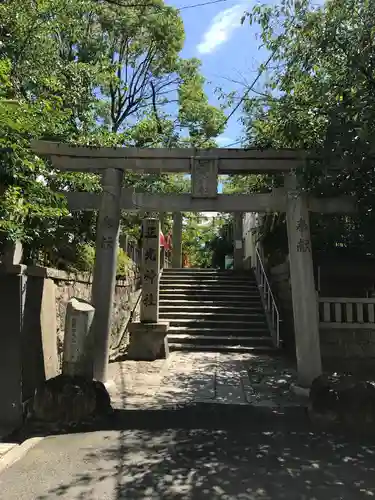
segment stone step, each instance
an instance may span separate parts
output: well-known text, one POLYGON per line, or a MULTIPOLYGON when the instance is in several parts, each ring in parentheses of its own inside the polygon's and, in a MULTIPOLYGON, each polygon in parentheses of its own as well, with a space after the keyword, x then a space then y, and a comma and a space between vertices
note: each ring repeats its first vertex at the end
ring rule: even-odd
POLYGON ((161 280, 172 281, 177 280, 187 282, 212 282, 225 283, 256 284, 257 282, 254 276, 249 276, 240 277, 232 276, 227 276, 227 277, 207 275, 165 275, 163 272, 160 277, 161 280))
POLYGON ((215 327, 207 328, 202 326, 198 327, 176 326, 170 326, 168 330, 169 334, 177 335, 178 334, 203 335, 208 335, 224 337, 236 337, 245 336, 249 337, 258 336, 270 337, 269 331, 267 326, 259 326, 257 325, 253 327, 239 328, 233 328, 229 330, 225 328, 215 327))
POLYGON ((190 274, 188 273, 203 274, 225 274, 234 275, 253 274, 253 271, 251 269, 241 270, 218 269, 208 268, 189 268, 183 267, 185 268, 164 268, 162 272, 169 273, 185 273, 190 274))
POLYGON ((197 305, 202 304, 226 305, 233 302, 238 306, 245 307, 249 307, 252 305, 260 305, 262 304, 260 296, 252 295, 254 296, 232 294, 228 295, 221 294, 199 293, 194 293, 164 292, 160 294, 160 300, 159 305, 164 304, 162 305, 174 304, 181 305, 185 302, 195 302, 197 305))
POLYGON ((185 305, 189 305, 192 307, 206 306, 207 307, 214 306, 221 307, 225 306, 230 307, 229 303, 241 308, 250 309, 253 307, 258 308, 263 308, 262 302, 259 297, 224 297, 212 297, 212 295, 201 296, 183 294, 165 293, 160 295, 159 306, 177 306, 182 307, 185 305))
POLYGON ((235 295, 239 297, 260 297, 259 290, 249 290, 235 289, 228 291, 227 289, 218 287, 217 288, 209 287, 168 287, 160 286, 160 294, 164 293, 187 294, 211 294, 213 297, 223 295, 227 295, 231 296, 235 295))
POLYGON ((221 345, 244 346, 268 345, 272 346, 272 341, 271 337, 264 336, 254 337, 235 336, 229 337, 225 337, 213 335, 203 335, 181 334, 167 334, 168 343, 179 343, 181 344, 186 343, 198 345, 206 345, 208 344, 213 345, 217 343, 221 345))
POLYGON ((216 311, 210 312, 205 309, 196 312, 195 308, 188 310, 174 311, 176 310, 168 311, 164 307, 159 309, 160 317, 166 320, 178 320, 182 319, 188 321, 199 320, 203 322, 213 320, 217 321, 225 320, 250 322, 259 318, 264 318, 264 313, 261 309, 256 312, 249 312, 246 310, 243 312, 234 312, 230 309, 226 312, 216 311))
POLYGON ((173 289, 177 288, 182 289, 197 289, 218 290, 222 290, 230 292, 234 290, 254 292, 259 293, 259 290, 257 286, 250 284, 234 283, 226 284, 215 282, 209 283, 205 281, 199 282, 188 282, 184 281, 174 282, 176 281, 167 282, 161 279, 160 284, 160 288, 167 289, 173 289))
POLYGON ((224 353, 231 352, 241 353, 258 354, 263 354, 272 353, 276 352, 276 348, 270 345, 256 346, 252 346, 213 344, 203 345, 191 343, 182 343, 172 342, 168 344, 171 352, 175 351, 210 352, 220 352, 224 353))
POLYGON ((202 320, 202 319, 193 320, 188 318, 180 318, 168 319, 161 315, 160 320, 169 322, 170 327, 178 327, 198 329, 200 328, 209 329, 211 328, 216 329, 221 329, 225 331, 235 331, 239 329, 246 331, 247 330, 251 330, 264 327, 267 332, 268 326, 265 317, 261 318, 253 319, 249 322, 245 321, 206 319, 202 320))
POLYGON ((225 314, 244 314, 248 313, 252 314, 258 312, 264 312, 263 306, 259 300, 259 304, 248 303, 248 301, 244 302, 243 305, 228 305, 227 301, 223 300, 204 303, 198 302, 196 304, 191 300, 160 300, 159 307, 159 312, 187 312, 185 313, 193 312, 202 313, 206 312, 209 314, 215 314, 215 312, 225 314))
POLYGON ((252 275, 239 276, 227 275, 211 275, 194 274, 190 275, 186 274, 171 274, 173 273, 166 274, 163 272, 160 278, 168 281, 173 280, 196 281, 216 281, 224 283, 236 282, 241 283, 256 283, 256 278, 252 275))

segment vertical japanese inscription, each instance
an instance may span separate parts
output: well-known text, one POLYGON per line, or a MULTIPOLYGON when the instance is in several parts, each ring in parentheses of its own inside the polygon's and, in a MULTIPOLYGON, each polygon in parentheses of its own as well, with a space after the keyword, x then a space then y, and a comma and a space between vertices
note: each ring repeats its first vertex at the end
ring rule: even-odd
POLYGON ((309 226, 307 221, 302 217, 300 217, 298 221, 296 223, 296 231, 300 233, 300 237, 296 246, 297 252, 311 252, 311 243, 309 237, 309 226))
POLYGON ((217 186, 218 170, 217 159, 213 158, 193 157, 191 160, 191 180, 192 198, 213 198, 217 197, 217 186))
POLYGON ((159 250, 160 230, 160 224, 158 219, 152 218, 143 220, 142 232, 143 236, 142 240, 143 246, 142 269, 142 288, 141 311, 141 322, 150 323, 158 322, 158 307, 159 285, 159 278, 160 256, 159 250))

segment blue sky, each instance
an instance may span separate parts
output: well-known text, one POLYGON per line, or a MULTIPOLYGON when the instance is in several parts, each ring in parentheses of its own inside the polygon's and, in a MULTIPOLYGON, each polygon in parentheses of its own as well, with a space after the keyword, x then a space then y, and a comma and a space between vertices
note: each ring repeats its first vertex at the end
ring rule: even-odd
MULTIPOLYGON (((246 84, 250 86, 256 75, 259 65, 267 59, 267 52, 263 49, 259 49, 258 28, 249 25, 248 20, 241 26, 241 18, 244 12, 252 9, 254 2, 246 0, 225 0, 219 3, 181 10, 181 15, 184 22, 186 37, 185 46, 181 55, 186 58, 197 57, 202 61, 202 73, 207 80, 206 91, 212 104, 218 104, 214 91, 216 87, 221 87, 226 93, 236 90, 242 95, 246 84)), ((241 114, 239 110, 228 123, 226 131, 219 137, 218 145, 223 148, 241 138, 241 125, 237 122, 241 114)), ((203 2, 205 0, 167 0, 168 3, 178 8, 203 2)), ((231 110, 226 110, 227 115, 231 110)))

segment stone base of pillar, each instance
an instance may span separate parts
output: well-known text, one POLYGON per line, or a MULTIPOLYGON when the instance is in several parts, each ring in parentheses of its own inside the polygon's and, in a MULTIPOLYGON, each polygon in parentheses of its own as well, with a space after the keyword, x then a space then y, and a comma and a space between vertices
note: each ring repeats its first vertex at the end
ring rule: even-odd
POLYGON ((160 322, 158 323, 148 323, 134 322, 129 325, 130 338, 127 355, 127 359, 139 361, 152 361, 158 359, 166 359, 169 355, 169 350, 167 336, 169 325, 169 323, 160 322))
POLYGON ((299 397, 309 398, 310 392, 310 388, 304 387, 303 387, 300 385, 296 384, 292 384, 291 387, 292 392, 299 397))

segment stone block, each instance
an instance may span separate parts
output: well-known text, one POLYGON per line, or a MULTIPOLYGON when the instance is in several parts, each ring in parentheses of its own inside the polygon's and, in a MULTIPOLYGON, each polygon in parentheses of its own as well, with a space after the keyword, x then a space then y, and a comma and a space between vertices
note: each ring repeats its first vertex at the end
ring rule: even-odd
POLYGON ((104 385, 98 381, 89 380, 83 377, 77 376, 60 375, 50 379, 37 388, 32 403, 29 417, 39 421, 59 423, 67 425, 71 425, 86 421, 92 417, 108 415, 112 410, 109 395, 104 385))
POLYGON ((93 352, 92 325, 95 309, 89 302, 80 299, 72 298, 68 303, 66 315, 64 342, 63 364, 62 368, 63 374, 72 376, 77 375, 85 376, 90 380, 93 376, 93 352))
POLYGON ((127 358, 131 360, 136 360, 151 361, 162 358, 167 358, 169 354, 169 350, 167 338, 169 323, 148 323, 134 322, 129 325, 129 342, 127 354, 127 358))
POLYGON ((368 426, 372 431, 375 420, 375 383, 358 380, 352 376, 335 374, 323 375, 314 380, 311 387, 308 409, 308 413, 312 422, 319 425, 328 426, 339 424, 350 427, 355 430, 368 426))
POLYGON ((2 260, 4 264, 10 266, 15 265, 19 265, 22 263, 23 251, 23 246, 20 241, 12 242, 8 241, 5 245, 4 255, 2 260))

